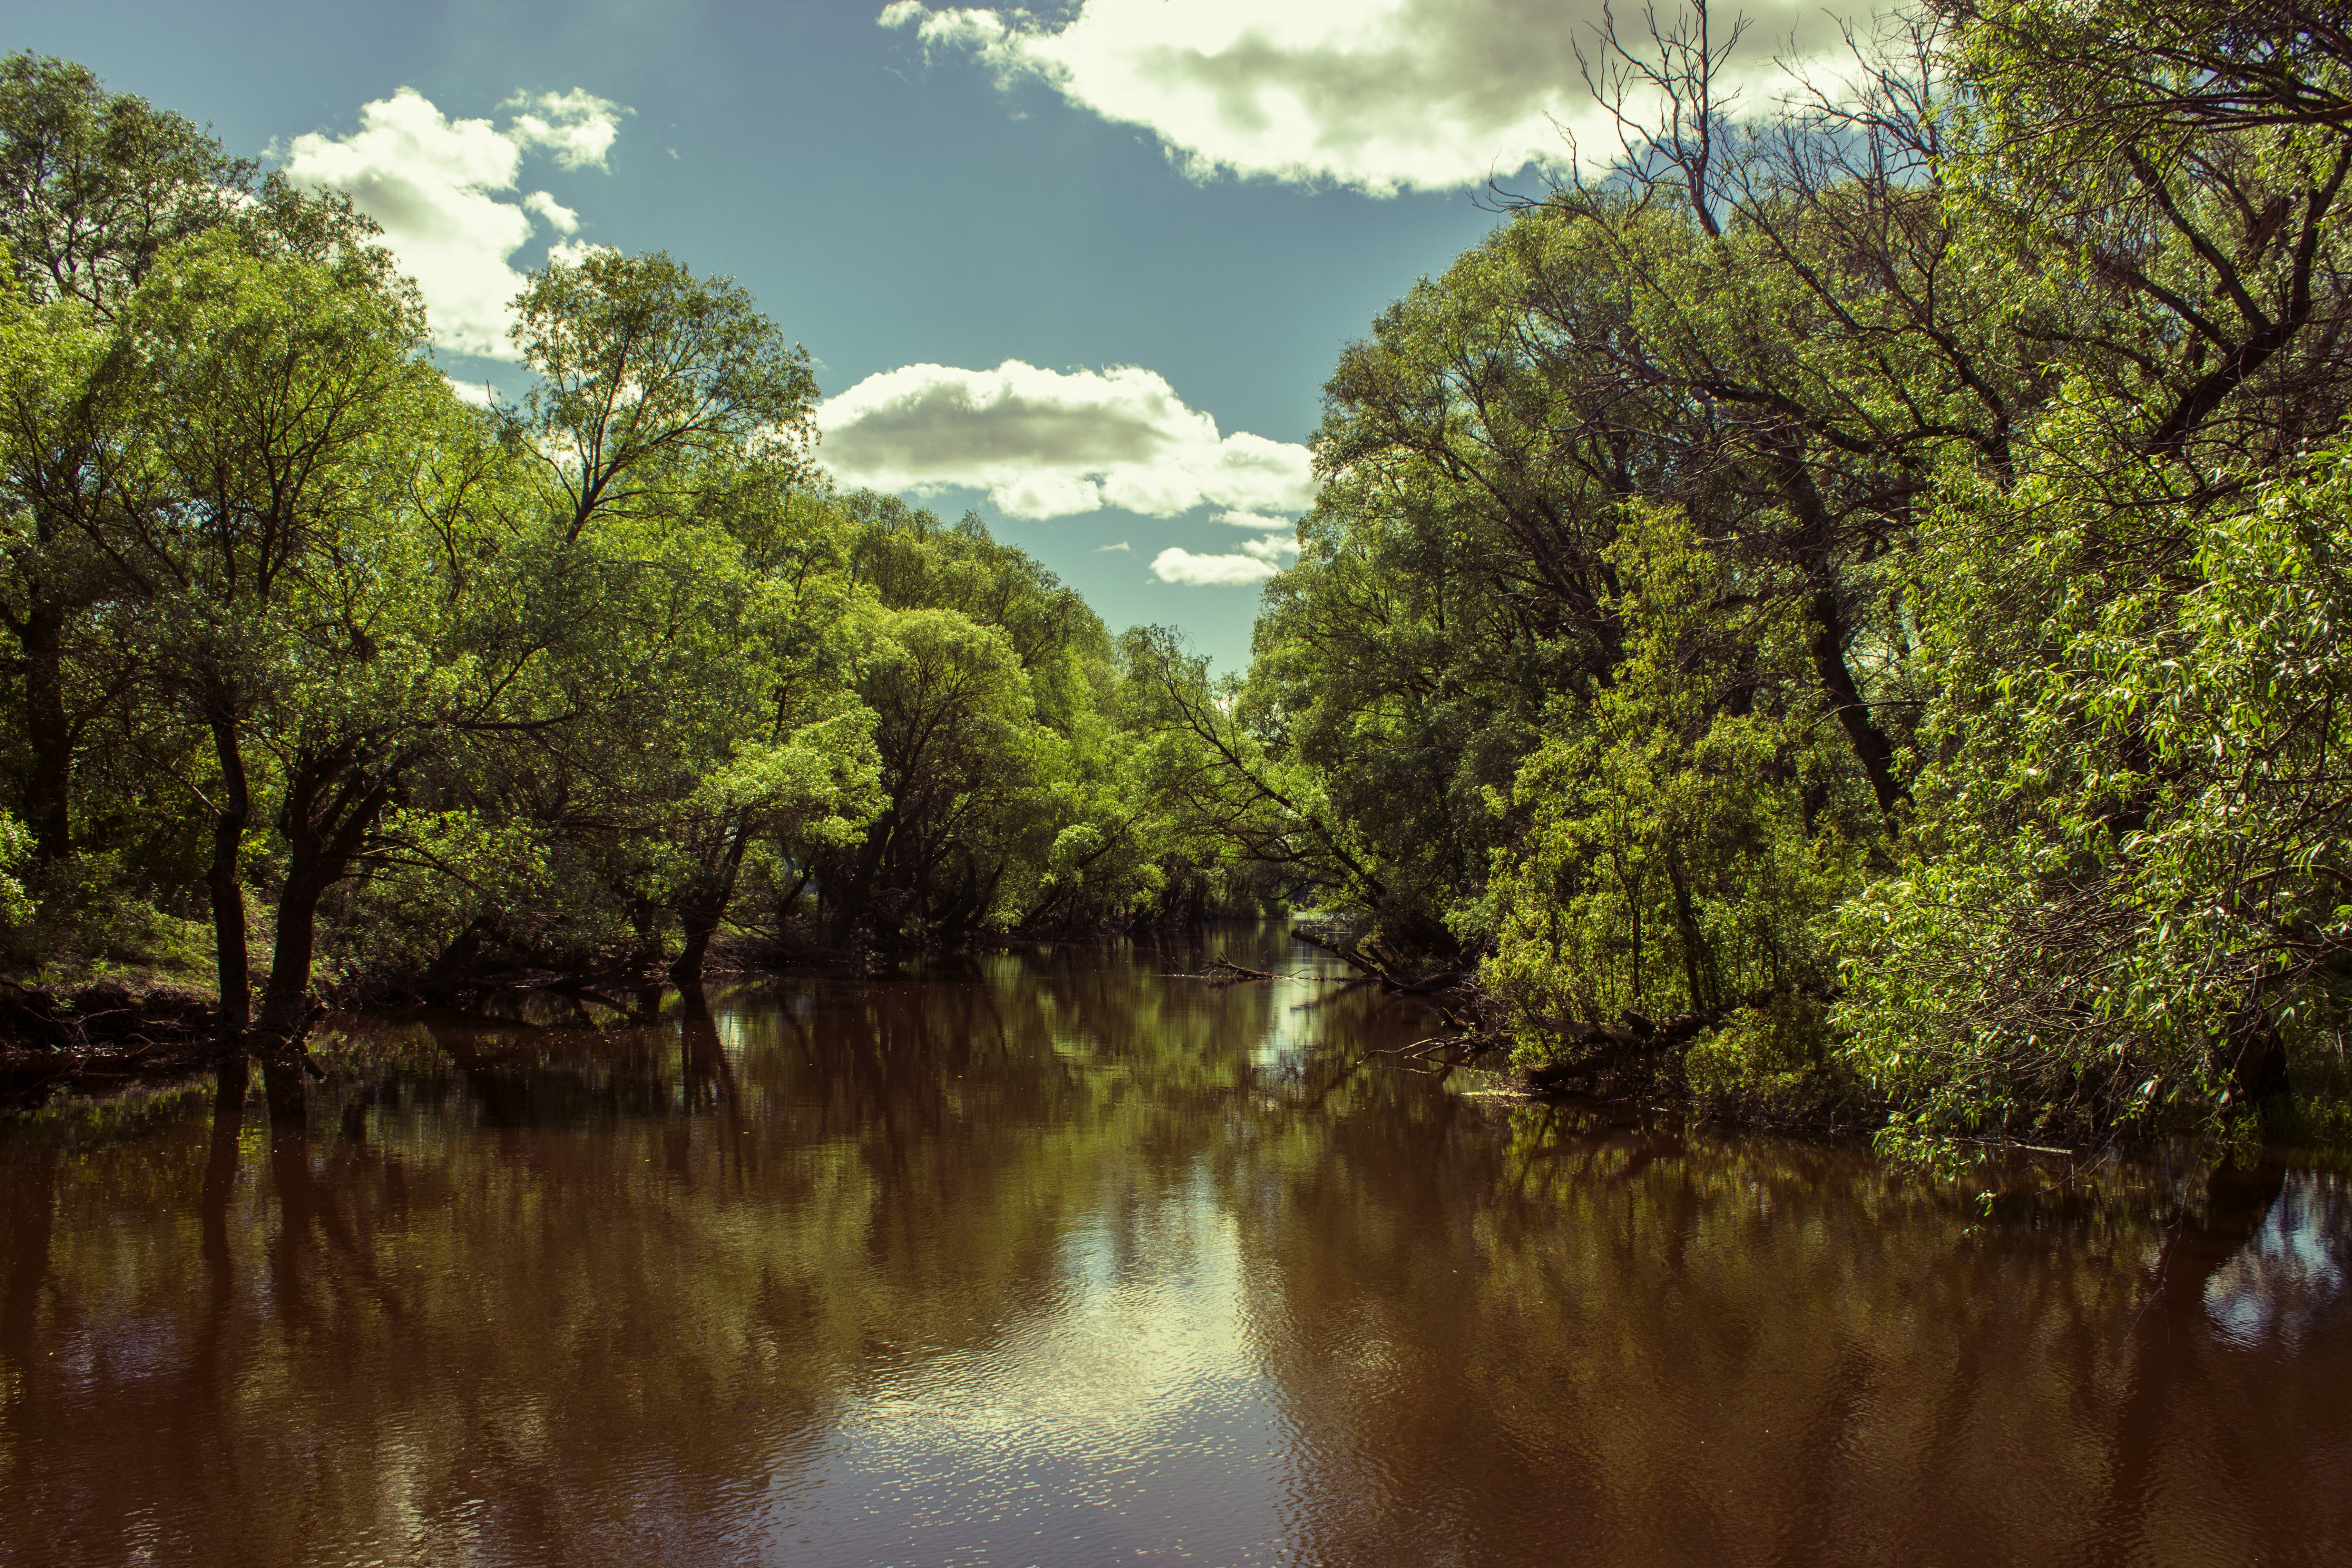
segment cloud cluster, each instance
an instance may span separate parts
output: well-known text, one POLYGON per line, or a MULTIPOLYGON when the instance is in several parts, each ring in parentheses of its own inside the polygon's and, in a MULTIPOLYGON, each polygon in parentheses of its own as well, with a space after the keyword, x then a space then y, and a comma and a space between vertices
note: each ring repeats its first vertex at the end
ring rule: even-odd
POLYGON ((438 343, 455 353, 510 358, 509 302, 525 282, 509 259, 534 234, 536 221, 566 237, 579 229, 579 215, 541 190, 510 200, 526 151, 542 151, 565 168, 603 167, 625 110, 583 90, 518 96, 503 107, 519 110, 503 132, 485 119, 450 119, 415 89, 406 87, 361 108, 359 130, 345 138, 315 132, 295 137, 288 148, 286 174, 299 187, 346 191, 359 209, 383 225, 385 241, 423 295, 438 343))
POLYGON ((1239 553, 1198 553, 1173 547, 1161 551, 1152 563, 1153 575, 1167 583, 1203 586, 1244 585, 1263 582, 1278 573, 1297 552, 1296 539, 1269 537, 1243 542, 1239 553))
POLYGON ((560 166, 572 170, 606 167, 606 155, 617 139, 619 116, 631 111, 576 87, 565 92, 517 93, 500 107, 518 110, 506 134, 520 146, 547 150, 560 166))
POLYGON ((820 458, 842 482, 888 491, 923 493, 953 487, 983 489, 995 506, 1011 516, 1039 519, 1088 512, 1108 506, 1153 516, 1173 516, 1202 505, 1256 511, 1300 510, 1312 503, 1315 487, 1307 448, 1244 433, 1221 437, 1213 416, 1186 406, 1160 374, 1138 367, 1062 373, 1009 360, 990 371, 924 363, 875 374, 819 406, 820 458))
MULTIPOLYGON (((1603 0, 1083 0, 1073 9, 930 9, 916 0, 894 0, 877 18, 883 26, 912 30, 928 52, 969 53, 1004 80, 1036 79, 1108 120, 1149 128, 1195 177, 1221 173, 1334 183, 1378 194, 1473 185, 1535 165, 1565 167, 1570 134, 1590 152, 1614 151, 1615 131, 1584 88, 1577 49, 1591 53, 1603 0)), ((1748 13, 1758 26, 1731 69, 1754 102, 1786 79, 1771 59, 1776 50, 1799 56, 1837 45, 1835 25, 1809 2, 1764 0, 1748 13)))

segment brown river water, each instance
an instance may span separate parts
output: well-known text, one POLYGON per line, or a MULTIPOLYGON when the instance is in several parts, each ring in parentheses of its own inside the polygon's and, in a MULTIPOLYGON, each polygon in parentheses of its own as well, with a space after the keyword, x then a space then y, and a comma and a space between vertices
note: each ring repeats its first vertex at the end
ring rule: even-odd
POLYGON ((0 1117, 0 1563, 268 1564, 1960 1564, 2352 1563, 2352 1182, 2278 1161, 2014 1165, 1988 1205, 1883 1165, 1864 1147, 1726 1133, 1507 1099, 1475 1075, 1436 1077, 1382 1052, 1434 1031, 1412 1006, 1308 978, 1221 986, 1169 975, 1216 953, 1306 976, 1332 971, 1276 930, 1239 929, 1192 950, 1064 949, 989 957, 920 978, 763 982, 665 1002, 650 1020, 544 1004, 516 1024, 346 1020, 302 1133, 272 1132, 259 1095, 217 1127, 208 1086, 0 1117))

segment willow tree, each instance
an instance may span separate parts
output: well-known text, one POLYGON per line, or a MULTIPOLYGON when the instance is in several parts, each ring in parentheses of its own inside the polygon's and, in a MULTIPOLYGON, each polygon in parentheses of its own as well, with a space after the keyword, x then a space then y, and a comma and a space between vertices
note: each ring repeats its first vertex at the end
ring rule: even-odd
MULTIPOLYGON (((413 766, 436 736, 484 706, 461 645, 463 578, 451 570, 450 531, 467 527, 427 458, 478 440, 476 421, 421 356, 425 327, 412 295, 389 278, 382 253, 351 250, 326 265, 255 251, 225 234, 170 255, 128 304, 129 342, 147 390, 135 438, 148 481, 143 505, 108 517, 97 538, 137 590, 128 607, 157 696, 208 742, 210 766, 184 781, 208 805, 213 850, 206 879, 213 910, 223 1051, 260 1053, 277 1100, 299 1083, 294 1066, 308 1021, 317 910, 323 892, 352 869, 413 766), (244 853, 249 833, 268 821, 285 845, 275 942, 258 1019, 251 1018, 244 853)), ((477 574, 487 539, 459 546, 477 574)))
POLYGON ((530 584, 513 614, 536 657, 519 685, 549 720, 485 751, 464 791, 475 810, 530 827, 547 873, 520 901, 483 898, 451 949, 624 946, 630 965, 656 964, 674 930, 680 948, 668 965, 681 984, 695 982, 755 847, 776 837, 836 837, 869 815, 873 769, 866 715, 848 682, 855 604, 831 514, 807 503, 815 480, 806 460, 815 389, 804 354, 729 279, 698 278, 668 256, 599 253, 544 268, 517 300, 516 343, 539 384, 503 416, 536 478, 516 545, 530 584))
POLYGON ((120 402, 134 393, 109 330, 134 291, 174 243, 232 221, 256 182, 253 161, 233 158, 202 129, 133 95, 107 93, 94 74, 77 64, 19 52, 0 62, 0 232, 14 288, 27 310, 0 407, 0 487, 10 516, 0 622, 16 644, 21 729, 27 759, 24 809, 42 858, 54 862, 71 849, 72 761, 91 721, 120 689, 117 680, 82 679, 93 651, 86 637, 89 614, 116 586, 102 553, 90 549, 86 526, 116 502, 126 474, 112 436, 120 427, 120 402))
POLYGON ((2352 54, 2332 13, 2301 5, 2029 4, 1986 5, 1956 39, 1955 78, 1971 91, 1977 136, 1955 161, 1956 207, 1985 233, 2014 298, 2013 326, 2049 356, 2051 396, 2017 441, 2013 465, 1959 474, 1943 489, 1916 576, 1920 644, 1932 680, 1916 833, 1899 866, 1845 913, 1853 1059, 1895 1099, 1903 1135, 1985 1129, 2116 1132, 2239 1121, 2293 1090, 2352 1085, 2343 1050, 2352 961, 2343 684, 2334 645, 2346 611, 2343 429, 2352 401, 2342 347, 2352 312, 2344 232, 2352 153, 2343 107, 2352 54))

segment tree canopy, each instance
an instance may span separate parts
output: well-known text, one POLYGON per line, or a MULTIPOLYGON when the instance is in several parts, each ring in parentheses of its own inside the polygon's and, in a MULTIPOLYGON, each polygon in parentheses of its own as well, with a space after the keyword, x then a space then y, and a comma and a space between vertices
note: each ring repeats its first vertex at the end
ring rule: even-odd
POLYGON ((1388 308, 1332 373, 1297 563, 1267 584, 1249 671, 1218 679, 1168 628, 1109 628, 1029 555, 892 498, 835 492, 815 463, 810 360, 740 287, 667 257, 594 250, 542 268, 514 303, 525 396, 473 408, 432 368, 416 297, 348 203, 295 193, 188 124, 55 59, 0 65, 0 625, 8 635, 0 910, 19 969, 207 963, 217 977, 223 1052, 291 1068, 317 999, 445 999, 500 984, 693 984, 715 952, 875 958, 989 938, 1287 909, 1390 984, 1444 995, 1545 1079, 1684 1094, 1721 1112, 1880 1126, 1896 1142, 1995 1135, 2087 1139, 2231 1126, 2292 1094, 2344 1094, 2352 928, 2352 795, 2337 622, 2347 618, 2349 55, 2335 15, 2307 6, 1998 0, 1888 19, 1813 88, 1735 121, 1703 12, 1605 38, 1595 74, 1624 135, 1615 161, 1515 196, 1490 237, 1388 308))

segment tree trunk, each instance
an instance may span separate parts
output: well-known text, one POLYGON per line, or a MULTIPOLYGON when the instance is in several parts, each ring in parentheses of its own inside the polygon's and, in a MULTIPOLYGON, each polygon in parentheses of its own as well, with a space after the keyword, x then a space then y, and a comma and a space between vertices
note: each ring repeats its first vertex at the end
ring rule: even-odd
POLYGON ((215 719, 211 725, 223 779, 213 823, 213 853, 207 874, 215 931, 219 1006, 217 1045, 220 1060, 242 1059, 250 1014, 249 965, 240 863, 241 842, 250 810, 249 791, 234 720, 215 719))
POLYGON ((298 1051, 308 1023, 310 973, 314 955, 316 910, 330 879, 321 879, 320 867, 291 867, 278 906, 271 969, 256 1032, 266 1060, 275 1054, 298 1051))
POLYGON ((416 979, 415 992, 425 1000, 440 1000, 465 987, 482 972, 484 951, 496 933, 491 918, 483 914, 468 923, 416 979))
POLYGON ((53 864, 71 852, 69 809, 72 734, 64 702, 63 611, 54 605, 36 603, 19 630, 23 652, 26 737, 32 764, 25 802, 28 826, 34 835, 37 857, 43 864, 53 864))
POLYGON ((2232 1067, 2233 1097, 2241 1106, 2259 1108, 2266 1102, 2282 1100, 2292 1094, 2290 1065, 2284 1039, 2276 1026, 2265 1020, 2257 1030, 2242 1041, 2232 1067))
POLYGON ((684 946, 668 971, 671 981, 683 991, 698 987, 709 946, 730 904, 751 836, 750 823, 739 821, 730 831, 719 864, 709 872, 703 886, 679 910, 684 933, 684 946))
POLYGON ((297 1052, 308 1021, 318 906, 326 891, 344 877, 391 797, 389 775, 370 779, 368 770, 354 765, 347 752, 299 757, 290 773, 281 824, 289 842, 288 871, 278 907, 271 969, 262 1013, 261 1030, 271 1050, 297 1052))
POLYGON ((307 1100, 301 1044, 309 1024, 309 977, 314 942, 315 910, 323 888, 298 871, 289 875, 278 906, 272 966, 253 1038, 261 1057, 265 1092, 273 1133, 299 1131, 307 1126, 307 1100))
POLYGON ((1891 816, 1907 795, 1896 776, 1894 747, 1874 722, 1846 663, 1843 652, 1848 632, 1834 591, 1824 588, 1814 594, 1811 605, 1813 631, 1808 644, 1816 672, 1828 694, 1854 753, 1868 776, 1882 812, 1891 816))
POLYGON ((304 1118, 303 1040, 309 1026, 317 909, 323 893, 342 878, 391 796, 390 775, 371 778, 347 751, 299 754, 289 773, 286 801, 280 821, 289 844, 288 873, 278 906, 271 969, 257 1032, 273 1126, 299 1127, 304 1118))
POLYGON ((707 916, 701 909, 686 912, 684 942, 680 952, 667 970, 671 982, 682 989, 698 985, 709 948, 718 922, 715 916, 707 916))
POLYGON ((1795 557, 1815 586, 1807 607, 1812 626, 1807 644, 1811 660, 1855 756, 1867 775, 1882 812, 1891 817, 1908 795, 1896 776, 1894 747, 1876 724, 1845 659, 1850 633, 1837 593, 1836 528, 1807 466, 1799 441, 1784 434, 1766 445, 1780 499, 1801 525, 1790 543, 1795 557))
POLYGON ((1707 1009, 1711 1000, 1705 987, 1706 972, 1711 967, 1692 898, 1687 873, 1678 846, 1668 845, 1666 860, 1671 888, 1675 902, 1677 922, 1691 1011, 1707 1009))

